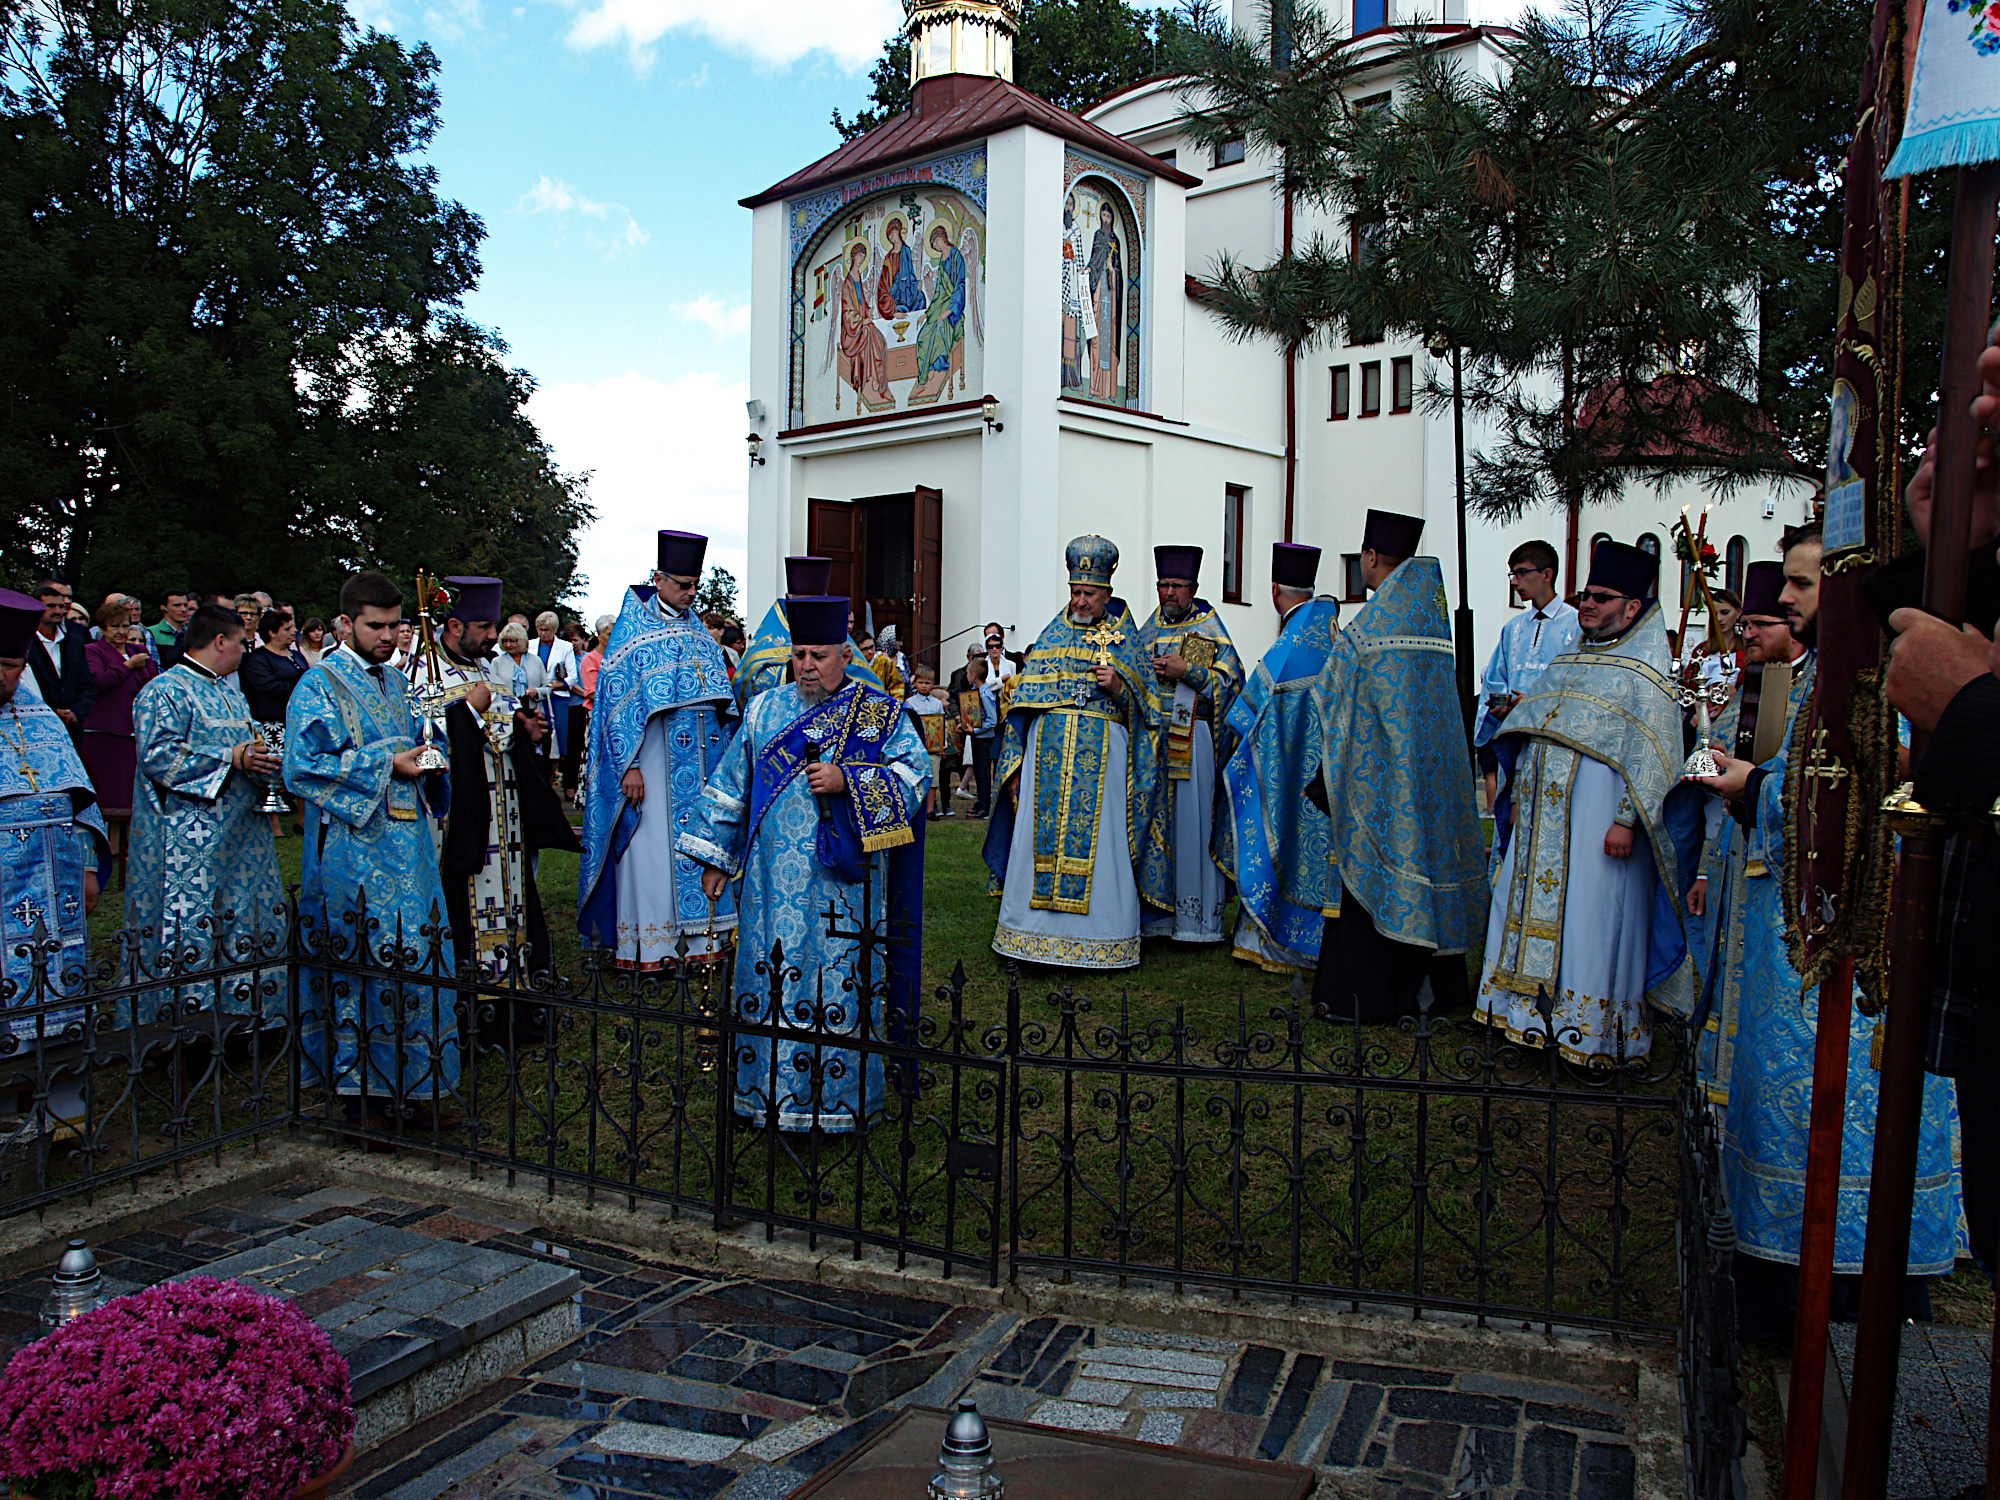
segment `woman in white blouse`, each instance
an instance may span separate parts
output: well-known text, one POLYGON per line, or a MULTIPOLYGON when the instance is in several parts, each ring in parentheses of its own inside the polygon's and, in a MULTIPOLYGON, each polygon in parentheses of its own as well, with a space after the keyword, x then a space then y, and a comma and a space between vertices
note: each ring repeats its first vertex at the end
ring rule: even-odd
POLYGON ((545 711, 548 686, 548 676, 538 655, 529 649, 527 631, 517 623, 509 623, 500 633, 498 640, 500 648, 488 662, 486 675, 491 683, 501 692, 517 698, 523 711, 540 713, 545 711))

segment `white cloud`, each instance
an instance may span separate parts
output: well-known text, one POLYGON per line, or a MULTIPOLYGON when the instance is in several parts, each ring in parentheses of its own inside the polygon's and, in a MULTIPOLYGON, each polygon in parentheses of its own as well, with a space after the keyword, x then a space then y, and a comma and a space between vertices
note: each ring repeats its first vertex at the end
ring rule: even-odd
POLYGON ((394 0, 348 0, 348 11, 359 26, 389 32, 413 31, 429 41, 455 41, 483 27, 481 0, 440 0, 418 7, 410 15, 394 0))
POLYGON ((885 38, 901 27, 904 13, 898 0, 768 0, 756 5, 715 5, 703 0, 569 0, 582 6, 569 34, 570 45, 583 51, 623 43, 637 71, 650 69, 658 41, 670 31, 690 28, 722 47, 772 66, 791 64, 815 52, 825 52, 841 67, 855 72, 871 64, 885 38))
POLYGON ((516 204, 519 211, 568 215, 579 215, 605 223, 610 233, 601 236, 593 232, 589 235, 590 242, 614 253, 622 249, 633 249, 646 243, 649 237, 625 205, 613 202, 602 202, 589 198, 564 181, 542 174, 534 186, 516 204))
POLYGON ((704 294, 689 302, 673 304, 672 311, 685 320, 709 328, 718 340, 746 337, 750 331, 751 309, 748 304, 732 306, 709 294, 704 294))
POLYGON ((712 372, 691 372, 669 382, 630 372, 606 380, 546 385, 536 390, 528 409, 565 471, 591 471, 590 496, 598 517, 580 538, 580 567, 589 579, 581 606, 587 618, 617 611, 626 588, 651 573, 658 529, 690 529, 712 538, 706 561, 729 569, 741 583, 746 575, 747 467, 741 436, 748 385, 712 372))

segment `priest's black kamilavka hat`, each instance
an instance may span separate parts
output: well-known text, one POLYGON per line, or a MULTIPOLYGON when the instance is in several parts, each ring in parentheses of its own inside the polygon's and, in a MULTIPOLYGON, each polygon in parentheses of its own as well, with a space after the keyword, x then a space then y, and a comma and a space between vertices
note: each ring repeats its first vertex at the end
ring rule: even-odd
POLYGON ((851 603, 846 596, 799 596, 786 599, 786 614, 794 646, 818 646, 845 645, 849 642, 848 621, 851 603))
POLYGON ((1273 545, 1272 580, 1275 584, 1291 589, 1309 590, 1314 587, 1322 550, 1310 545, 1279 541, 1273 545))
POLYGON ((1198 581, 1203 552, 1202 547, 1185 545, 1162 545, 1155 547, 1155 573, 1158 580, 1183 580, 1193 583, 1198 581))
POLYGON ((0 589, 0 658, 25 659, 44 613, 44 606, 38 598, 10 590, 0 589))
POLYGON ((785 559, 786 589, 787 596, 818 597, 827 595, 833 561, 829 558, 811 555, 789 556, 785 559))
POLYGON ((447 617, 464 621, 497 622, 501 619, 502 580, 486 576, 462 575, 445 577, 442 582, 452 596, 447 617))
POLYGON ((661 530, 658 534, 658 552, 657 571, 673 576, 688 577, 700 577, 708 538, 702 535, 672 530, 661 530))
POLYGON ((1364 550, 1372 550, 1385 557, 1404 559, 1417 555, 1425 522, 1420 518, 1371 508, 1367 513, 1362 546, 1364 550))
POLYGON ((1780 597, 1785 581, 1782 563, 1773 561, 1757 561, 1749 564, 1745 570, 1741 616, 1783 621, 1789 618, 1788 611, 1780 597))
POLYGON ((1642 548, 1606 539, 1598 543, 1592 553, 1588 585, 1614 591, 1630 598, 1644 600, 1654 598, 1658 567, 1657 560, 1642 548))

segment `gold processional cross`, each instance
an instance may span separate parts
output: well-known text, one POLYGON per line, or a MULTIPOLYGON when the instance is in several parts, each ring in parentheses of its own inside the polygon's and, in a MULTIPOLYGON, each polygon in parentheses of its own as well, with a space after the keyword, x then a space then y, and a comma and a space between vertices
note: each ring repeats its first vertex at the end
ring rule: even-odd
POLYGON ((1101 619, 1093 628, 1083 632, 1083 639, 1095 648, 1094 666, 1109 666, 1114 664, 1109 648, 1124 644, 1125 638, 1108 619, 1101 619))
MULTIPOLYGON (((1826 751, 1827 730, 1822 726, 1815 730, 1811 750, 1801 774, 1804 779, 1824 782, 1827 789, 1837 789, 1851 772, 1826 751)), ((1818 797, 1808 799, 1809 833, 1813 846, 1809 851, 1809 857, 1817 857, 1818 797)))

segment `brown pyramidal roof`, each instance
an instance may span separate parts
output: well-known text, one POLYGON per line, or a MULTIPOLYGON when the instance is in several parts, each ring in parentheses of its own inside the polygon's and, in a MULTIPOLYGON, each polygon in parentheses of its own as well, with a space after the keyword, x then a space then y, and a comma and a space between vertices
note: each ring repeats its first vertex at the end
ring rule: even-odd
POLYGON ((769 188, 740 202, 751 208, 932 154, 946 148, 995 135, 1019 125, 1030 125, 1115 161, 1188 188, 1200 182, 1134 145, 1003 79, 966 75, 947 75, 923 80, 916 86, 913 107, 769 188))

